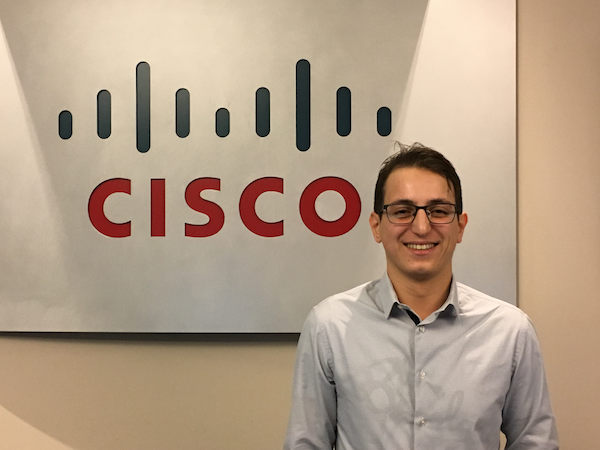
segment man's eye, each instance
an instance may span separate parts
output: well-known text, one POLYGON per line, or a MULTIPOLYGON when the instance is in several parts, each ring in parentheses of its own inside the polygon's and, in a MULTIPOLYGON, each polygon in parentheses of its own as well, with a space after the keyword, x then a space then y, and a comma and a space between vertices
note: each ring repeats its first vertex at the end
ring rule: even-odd
POLYGON ((443 207, 439 206, 441 207, 437 207, 429 209, 430 214, 435 217, 442 217, 447 216, 452 214, 452 209, 447 207, 443 207))
POLYGON ((396 207, 391 211, 394 216, 408 216, 413 214, 413 210, 411 208, 405 207, 396 207))

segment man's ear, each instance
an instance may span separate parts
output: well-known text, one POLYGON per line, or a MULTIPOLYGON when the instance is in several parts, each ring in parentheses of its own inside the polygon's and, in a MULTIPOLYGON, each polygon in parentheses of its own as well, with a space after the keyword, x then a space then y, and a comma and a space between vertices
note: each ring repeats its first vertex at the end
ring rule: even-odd
POLYGON ((381 243, 380 231, 379 230, 380 225, 381 221, 381 217, 376 213, 372 212, 369 217, 369 222, 372 233, 374 238, 377 243, 381 243))
POLYGON ((468 217, 466 213, 462 212, 458 217, 459 234, 458 235, 457 243, 459 243, 462 241, 464 230, 466 226, 468 221, 468 217))

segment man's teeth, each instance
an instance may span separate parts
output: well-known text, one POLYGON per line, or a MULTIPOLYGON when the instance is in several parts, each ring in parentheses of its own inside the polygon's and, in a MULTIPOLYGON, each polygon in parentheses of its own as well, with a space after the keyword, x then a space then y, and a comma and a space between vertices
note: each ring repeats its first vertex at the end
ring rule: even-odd
POLYGON ((433 248, 435 244, 406 244, 409 248, 417 250, 425 250, 433 248))

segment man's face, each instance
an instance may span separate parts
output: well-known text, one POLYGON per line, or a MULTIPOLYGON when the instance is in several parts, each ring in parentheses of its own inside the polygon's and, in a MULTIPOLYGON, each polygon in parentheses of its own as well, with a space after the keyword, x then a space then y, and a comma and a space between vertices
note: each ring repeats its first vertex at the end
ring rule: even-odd
MULTIPOLYGON (((381 218, 373 211, 369 220, 375 241, 383 245, 386 255, 388 274, 392 280, 403 280, 426 281, 442 277, 452 277, 452 257, 456 244, 461 242, 467 219, 465 212, 448 224, 431 224, 428 219, 424 210, 419 210, 412 224, 404 225, 390 223, 384 211, 381 218)), ((423 206, 443 202, 455 204, 455 195, 445 178, 428 170, 416 168, 401 168, 393 171, 387 179, 384 189, 384 204, 399 202, 423 206)))

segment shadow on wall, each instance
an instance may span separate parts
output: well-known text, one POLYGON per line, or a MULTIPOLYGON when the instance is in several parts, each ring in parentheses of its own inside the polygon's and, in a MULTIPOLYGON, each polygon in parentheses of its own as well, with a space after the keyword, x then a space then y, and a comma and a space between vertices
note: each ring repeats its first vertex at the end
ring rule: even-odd
POLYGON ((3 334, 0 338, 0 358, 6 365, 0 373, 0 429, 10 426, 15 446, 3 438, 0 449, 28 448, 64 450, 57 442, 75 449, 189 449, 218 450, 224 448, 264 449, 281 447, 289 411, 293 364, 297 335, 261 336, 212 336, 208 335, 168 336, 136 336, 103 335, 94 340, 68 337, 3 334), (35 441, 45 445, 26 446, 35 441))

